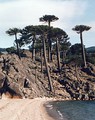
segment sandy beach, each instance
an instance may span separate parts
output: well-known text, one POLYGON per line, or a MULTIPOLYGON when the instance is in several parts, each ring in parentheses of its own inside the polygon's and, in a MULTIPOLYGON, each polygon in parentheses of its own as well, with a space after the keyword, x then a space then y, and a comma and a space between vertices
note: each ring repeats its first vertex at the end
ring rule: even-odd
POLYGON ((45 98, 36 98, 34 99, 1 99, 0 102, 0 120, 52 120, 54 119, 50 117, 46 111, 45 107, 43 106, 44 104, 45 103, 52 100, 53 99, 45 98))

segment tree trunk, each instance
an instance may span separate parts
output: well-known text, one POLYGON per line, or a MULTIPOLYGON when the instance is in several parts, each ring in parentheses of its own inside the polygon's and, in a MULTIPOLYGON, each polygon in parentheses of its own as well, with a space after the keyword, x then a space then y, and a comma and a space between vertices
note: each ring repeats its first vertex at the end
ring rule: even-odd
POLYGON ((66 56, 66 52, 68 51, 64 50, 63 51, 63 52, 62 55, 63 53, 62 57, 62 61, 65 62, 66 56))
POLYGON ((45 41, 45 37, 44 35, 42 41, 43 39, 43 50, 45 63, 47 72, 48 80, 50 88, 50 91, 53 92, 53 87, 51 79, 50 73, 47 60, 46 53, 46 46, 45 41))
POLYGON ((37 66, 35 62, 35 83, 37 80, 37 66))
POLYGON ((43 49, 41 47, 41 73, 43 73, 43 49))
POLYGON ((48 35, 48 62, 51 62, 52 58, 51 60, 51 45, 50 32, 50 21, 48 21, 49 30, 48 35))
POLYGON ((21 58, 20 54, 19 45, 17 39, 17 34, 15 34, 15 38, 17 50, 17 53, 20 60, 21 58))
POLYGON ((49 37, 48 41, 49 45, 48 46, 48 62, 51 62, 52 59, 51 54, 51 41, 49 37))
POLYGON ((86 60, 85 51, 83 43, 82 34, 82 32, 80 32, 80 37, 82 49, 82 54, 83 62, 85 69, 87 67, 86 60))
POLYGON ((34 62, 35 60, 35 37, 34 35, 33 42, 33 46, 32 44, 33 48, 32 53, 32 58, 34 62))
POLYGON ((56 44, 57 56, 58 67, 59 73, 61 69, 60 61, 60 57, 59 46, 58 37, 56 40, 56 44))

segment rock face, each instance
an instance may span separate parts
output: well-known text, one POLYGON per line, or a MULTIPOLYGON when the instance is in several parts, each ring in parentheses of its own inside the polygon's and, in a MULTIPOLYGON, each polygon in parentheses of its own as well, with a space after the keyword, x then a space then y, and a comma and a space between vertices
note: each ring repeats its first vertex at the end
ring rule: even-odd
POLYGON ((63 66, 62 64, 62 71, 59 73, 58 73, 56 65, 57 62, 49 63, 50 70, 52 82, 53 82, 54 92, 53 94, 50 94, 48 83, 48 79, 45 71, 45 66, 43 66, 43 74, 41 71, 41 62, 39 61, 33 62, 31 56, 32 56, 30 52, 28 52, 25 56, 20 59, 22 60, 19 59, 17 55, 13 54, 9 55, 10 54, 5 55, 1 55, 0 60, 0 94, 1 98, 5 97, 12 98, 33 98, 38 97, 49 96, 51 95, 58 98, 68 99, 83 100, 90 100, 95 99, 95 66, 90 63, 88 63, 88 67, 85 69, 78 67, 74 64, 70 64, 63 66))
POLYGON ((6 96, 6 93, 11 95, 10 96, 11 98, 19 96, 17 97, 21 98, 25 97, 26 98, 32 98, 41 96, 45 96, 47 95, 47 91, 45 87, 45 82, 43 83, 41 76, 41 72, 39 71, 37 71, 38 76, 37 77, 35 80, 35 63, 33 63, 31 58, 29 57, 23 57, 20 61, 17 55, 11 54, 13 55, 2 55, 1 58, 2 59, 0 63, 0 92, 1 94, 5 94, 6 96), (3 58, 6 59, 6 63, 4 63, 4 62, 3 58), (4 64, 6 64, 5 66, 8 66, 6 67, 4 69, 4 64), (6 72, 7 71, 9 72, 6 72))
POLYGON ((90 63, 89 62, 87 68, 81 68, 77 67, 74 65, 69 65, 65 67, 67 68, 63 69, 63 73, 62 73, 60 78, 59 81, 61 85, 63 85, 67 92, 70 94, 71 98, 71 99, 80 100, 95 100, 95 74, 94 69, 95 71, 95 66, 90 63))

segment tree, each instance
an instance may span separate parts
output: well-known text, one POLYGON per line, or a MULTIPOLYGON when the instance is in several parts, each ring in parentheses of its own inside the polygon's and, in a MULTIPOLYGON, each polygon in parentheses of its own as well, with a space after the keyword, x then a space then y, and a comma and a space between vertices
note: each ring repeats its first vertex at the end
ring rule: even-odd
POLYGON ((50 30, 51 22, 53 22, 59 19, 59 18, 54 15, 45 15, 39 19, 41 22, 47 22, 49 27, 48 36, 48 43, 49 41, 48 50, 48 60, 50 63, 51 59, 51 48, 52 42, 50 36, 51 28, 50 30))
POLYGON ((82 48, 80 43, 78 43, 73 45, 72 45, 69 50, 68 54, 75 55, 80 55, 82 52, 82 48))
POLYGON ((19 45, 17 35, 20 31, 20 29, 16 28, 11 28, 5 32, 7 33, 7 34, 11 36, 15 35, 13 36, 15 36, 15 41, 17 49, 17 53, 20 59, 20 56, 19 45))
POLYGON ((91 27, 84 25, 76 25, 72 30, 76 31, 79 35, 80 34, 81 45, 82 49, 82 54, 83 62, 85 69, 87 67, 86 62, 85 52, 84 48, 83 41, 82 33, 85 31, 91 30, 90 29, 91 27))
POLYGON ((6 48, 6 50, 9 54, 14 53, 16 53, 16 51, 15 47, 8 47, 10 48, 6 48))
POLYGON ((67 34, 66 32, 65 32, 63 37, 60 42, 60 46, 61 44, 60 48, 61 54, 63 61, 64 62, 66 58, 67 53, 71 45, 70 41, 67 41, 70 39, 67 34))
POLYGON ((38 26, 28 25, 30 26, 26 26, 21 32, 22 36, 22 38, 25 42, 27 44, 33 43, 31 44, 32 52, 32 58, 34 62, 35 60, 35 49, 37 37, 38 31, 38 26))
POLYGON ((43 45, 43 51, 45 64, 47 72, 48 79, 50 90, 52 93, 53 91, 53 87, 52 83, 49 69, 46 55, 46 43, 48 31, 48 26, 39 25, 38 27, 39 35, 40 39, 41 38, 43 45))
POLYGON ((50 23, 55 21, 59 19, 59 18, 54 15, 45 15, 39 19, 41 20, 39 21, 43 22, 47 22, 49 27, 51 26, 50 23))
MULTIPOLYGON (((68 62, 72 62, 73 61, 76 65, 80 66, 83 65, 83 60, 81 56, 82 56, 82 50, 81 43, 77 43, 73 45, 72 45, 68 51, 67 54, 67 58, 68 62)), ((85 53, 86 53, 86 49, 85 49, 85 53)), ((84 47, 85 48, 85 45, 84 47)))
POLYGON ((60 52, 61 44, 64 44, 64 41, 68 40, 69 38, 65 31, 61 30, 63 29, 57 28, 53 28, 52 33, 51 33, 54 40, 55 42, 56 40, 56 51, 57 55, 58 69, 60 73, 61 68, 60 61, 60 52))

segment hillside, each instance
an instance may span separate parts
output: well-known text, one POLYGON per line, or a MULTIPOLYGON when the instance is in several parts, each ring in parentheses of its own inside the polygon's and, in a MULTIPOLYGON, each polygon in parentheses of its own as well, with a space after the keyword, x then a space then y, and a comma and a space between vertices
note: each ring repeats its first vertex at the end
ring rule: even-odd
POLYGON ((88 64, 88 68, 83 69, 83 68, 75 66, 75 63, 73 62, 66 65, 61 64, 61 68, 62 68, 60 75, 57 71, 57 63, 56 59, 52 60, 54 61, 48 64, 50 69, 51 77, 53 84, 54 91, 52 94, 49 90, 48 81, 47 75, 45 73, 45 66, 43 66, 44 71, 42 74, 41 71, 41 65, 40 61, 33 62, 31 57, 31 53, 29 51, 25 51, 24 53, 25 57, 22 57, 21 60, 19 59, 17 55, 13 54, 9 55, 10 54, 2 55, 1 54, 0 63, 0 88, 1 98, 5 97, 12 98, 28 98, 43 97, 43 96, 60 98, 65 99, 80 99, 82 100, 87 99, 85 100, 91 99, 95 99, 95 66, 89 63, 88 64), (6 59, 7 68, 5 69, 8 69, 8 75, 6 75, 6 73, 4 69, 4 59, 6 59))
POLYGON ((95 51, 95 46, 90 47, 86 48, 86 51, 89 53, 94 53, 95 51))

